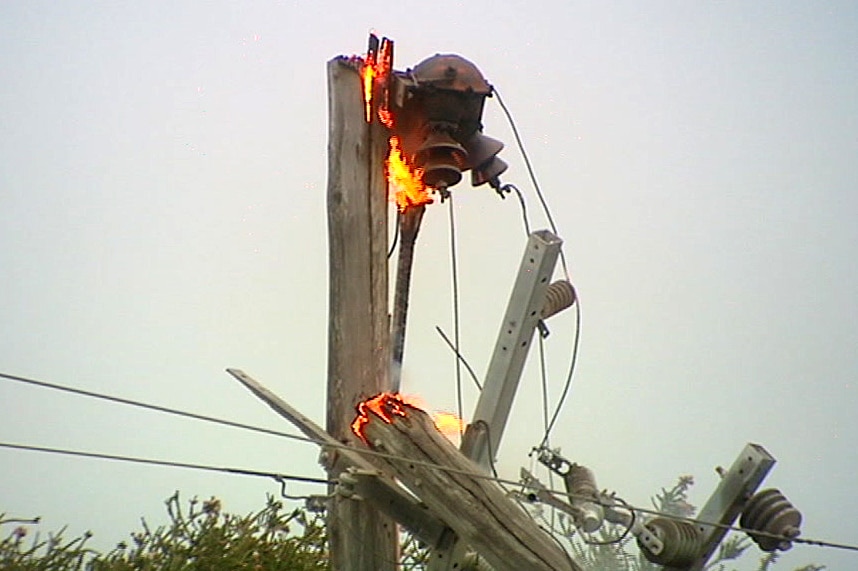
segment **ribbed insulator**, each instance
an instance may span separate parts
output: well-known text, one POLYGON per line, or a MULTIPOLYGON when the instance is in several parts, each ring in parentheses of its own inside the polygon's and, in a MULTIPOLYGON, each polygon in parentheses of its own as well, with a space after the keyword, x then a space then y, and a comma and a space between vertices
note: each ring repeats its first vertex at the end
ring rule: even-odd
MULTIPOLYGON (((778 489, 767 489, 756 494, 748 501, 740 519, 740 525, 745 529, 763 532, 791 539, 799 536, 802 517, 800 512, 791 504, 778 489)), ((761 550, 769 552, 789 549, 792 545, 789 540, 763 536, 749 532, 750 537, 757 543, 761 550)))
POLYGON ((576 464, 571 464, 568 471, 564 476, 565 483, 567 491, 570 495, 571 504, 578 509, 578 514, 575 518, 575 526, 588 533, 593 533, 601 527, 604 519, 604 510, 599 501, 599 494, 593 473, 586 467, 576 464))
POLYGON ((567 490, 573 499, 589 499, 598 501, 599 494, 593 473, 587 467, 576 464, 571 464, 568 472, 564 477, 567 490))
POLYGON ((667 567, 687 567, 694 563, 701 553, 702 546, 701 535, 697 527, 691 523, 662 517, 658 517, 651 520, 645 524, 648 529, 662 541, 664 546, 661 552, 656 554, 651 553, 645 546, 638 544, 641 550, 650 562, 667 567))
POLYGON ((545 302, 541 314, 542 319, 546 319, 563 310, 571 306, 575 301, 575 291, 571 283, 566 280, 559 280, 549 285, 546 291, 545 302))

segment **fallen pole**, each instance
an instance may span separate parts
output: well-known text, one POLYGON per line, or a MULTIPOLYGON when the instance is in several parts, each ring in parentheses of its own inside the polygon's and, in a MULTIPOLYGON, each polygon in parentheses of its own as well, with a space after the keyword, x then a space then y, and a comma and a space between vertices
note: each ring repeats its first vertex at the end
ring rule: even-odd
POLYGON ((361 406, 362 418, 353 425, 371 448, 391 455, 377 460, 386 464, 392 474, 455 532, 459 540, 469 545, 497 571, 526 569, 530 571, 579 571, 579 567, 568 556, 554 538, 545 531, 493 480, 485 476, 480 467, 466 457, 436 429, 430 417, 420 409, 407 404, 390 395, 382 395, 374 400, 379 406, 361 406))

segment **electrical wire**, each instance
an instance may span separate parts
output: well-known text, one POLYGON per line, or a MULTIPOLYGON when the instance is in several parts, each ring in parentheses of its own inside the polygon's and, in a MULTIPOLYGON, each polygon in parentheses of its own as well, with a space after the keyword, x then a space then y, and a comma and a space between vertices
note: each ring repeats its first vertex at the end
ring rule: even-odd
MULTIPOLYGON (((456 357, 455 361, 457 405, 457 412, 459 419, 463 418, 463 403, 461 361, 458 357, 460 353, 460 329, 459 306, 458 273, 456 231, 454 212, 454 203, 451 196, 449 202, 449 219, 452 286, 452 307, 454 327, 454 341, 456 357)), ((459 428, 460 439, 463 437, 463 430, 460 423, 459 428)))
POLYGON ((594 546, 601 546, 618 544, 623 542, 628 536, 636 523, 637 515, 635 511, 629 508, 627 502, 618 497, 614 497, 614 500, 622 504, 631 514, 631 518, 629 523, 623 532, 618 538, 602 541, 593 541, 586 539, 582 533, 581 538, 584 543, 594 546))
MULTIPOLYGON (((511 113, 505 104, 498 90, 493 86, 492 91, 505 115, 509 123, 518 147, 523 159, 530 178, 547 220, 554 234, 558 234, 557 227, 555 223, 549 207, 537 179, 528 154, 526 150, 513 117, 511 113)), ((564 253, 561 249, 560 253, 561 263, 565 278, 571 282, 564 253)))
POLYGON ((456 348, 456 347, 446 334, 441 328, 442 327, 436 325, 435 327, 436 331, 446 343, 465 367, 478 390, 482 391, 482 385, 479 381, 477 375, 464 357, 456 348))
MULTIPOLYGON (((538 337, 539 341, 538 345, 539 351, 540 373, 542 396, 543 427, 545 435, 549 434, 548 401, 547 372, 545 358, 544 337, 540 334, 538 337)), ((556 510, 554 506, 550 506, 550 525, 553 530, 554 527, 556 514, 556 510)), ((554 488, 554 472, 549 470, 548 475, 550 487, 554 488)), ((542 445, 548 446, 548 438, 546 437, 542 445)))
MULTIPOLYGON (((225 420, 111 396, 1 373, 0 378, 27 383, 42 387, 159 411, 209 422, 275 435, 332 449, 343 449, 367 456, 406 462, 410 464, 475 478, 488 480, 518 488, 522 483, 491 475, 373 450, 368 448, 357 448, 346 444, 332 443, 298 435, 270 430, 225 420)), ((125 456, 67 450, 36 446, 0 442, 0 447, 12 449, 27 450, 130 462, 223 472, 240 475, 257 476, 322 484, 337 483, 333 480, 280 474, 267 472, 170 461, 154 460, 125 456)), ((717 527, 731 531, 737 531, 802 544, 847 550, 858 551, 858 545, 804 538, 793 538, 740 527, 708 522, 631 505, 624 502, 624 508, 638 512, 696 524, 717 527)), ((570 498, 579 497, 564 490, 547 489, 550 493, 570 498)), ((579 496, 592 501, 591 497, 579 496)))
POLYGON ((549 530, 540 525, 539 528, 555 541, 562 551, 570 566, 570 569, 574 569, 578 567, 563 543, 557 538, 554 531, 553 524, 549 530))
POLYGON ((301 441, 308 441, 306 437, 293 434, 200 414, 149 403, 71 387, 4 373, 0 373, 0 379, 8 380, 82 396, 135 407, 192 419, 279 437, 301 441))
POLYGON ((408 458, 367 448, 361 448, 342 443, 336 443, 295 434, 277 431, 203 415, 113 396, 26 378, 3 373, 0 373, 0 378, 13 381, 25 383, 45 388, 118 403, 221 425, 264 433, 335 450, 346 450, 366 456, 395 461, 405 461, 414 465, 482 479, 494 480, 499 483, 504 483, 517 486, 516 482, 500 479, 487 474, 478 473, 453 467, 447 467, 427 461, 408 458))
MULTIPOLYGON (((533 167, 513 117, 497 89, 493 86, 492 90, 509 124, 526 167, 527 171, 544 213, 553 233, 557 235, 558 231, 549 207, 535 174, 533 167)), ((577 360, 580 334, 580 301, 576 294, 575 298, 576 314, 575 338, 567 376, 562 394, 542 441, 542 446, 546 443, 558 416, 564 404, 569 391, 577 360)), ((559 253, 562 269, 566 280, 571 283, 571 280, 564 251, 561 249, 559 253)), ((524 201, 516 187, 512 186, 519 196, 524 214, 524 201)), ((530 227, 525 215, 526 228, 530 227)))
POLYGON ((579 297, 573 286, 575 302, 574 304, 576 313, 574 339, 570 363, 562 392, 551 419, 546 428, 540 447, 545 446, 548 441, 550 434, 565 403, 567 397, 570 390, 577 362, 580 336, 581 326, 581 310, 579 297))
MULTIPOLYGON (((337 484, 336 480, 325 479, 305 476, 299 476, 240 468, 226 467, 174 461, 64 449, 4 442, 0 442, 0 448, 48 453, 70 456, 126 462, 140 464, 210 471, 238 475, 271 478, 278 482, 289 481, 317 484, 337 484)), ((793 538, 745 528, 716 523, 706 522, 692 518, 658 512, 658 511, 631 505, 623 502, 626 509, 699 525, 711 526, 732 531, 751 533, 760 536, 803 544, 849 550, 858 551, 858 546, 813 539, 793 538)), ((495 481, 500 484, 517 486, 521 483, 483 474, 481 474, 401 457, 398 459, 417 464, 423 464, 442 470, 495 481)), ((554 494, 572 497, 575 495, 557 490, 548 490, 554 494)))
POLYGON ((529 219, 528 217, 526 203, 522 192, 515 184, 507 183, 501 187, 501 191, 504 192, 514 191, 517 195, 521 210, 524 227, 527 236, 531 234, 529 219))
MULTIPOLYGON (((545 356, 544 339, 542 335, 538 335, 539 364, 542 395, 542 406, 543 426, 544 434, 549 435, 549 424, 547 374, 545 356)), ((542 444, 548 448, 548 437, 546 436, 542 444)))
POLYGON ((165 467, 181 468, 240 475, 271 478, 278 482, 291 481, 318 484, 336 484, 333 480, 304 476, 299 476, 240 468, 218 466, 185 462, 120 455, 38 446, 4 442, 0 442, 0 448, 28 451, 50 453, 70 456, 109 460, 165 467))

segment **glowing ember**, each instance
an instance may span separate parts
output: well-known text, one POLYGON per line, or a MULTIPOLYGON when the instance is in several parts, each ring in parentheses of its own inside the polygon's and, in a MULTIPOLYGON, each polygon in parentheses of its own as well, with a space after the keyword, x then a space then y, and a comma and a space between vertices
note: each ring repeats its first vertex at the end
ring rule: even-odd
POLYGON ((358 415, 352 423, 352 429, 355 434, 365 441, 363 433, 363 427, 369 422, 369 418, 370 411, 382 418, 387 423, 391 423, 394 416, 400 416, 405 417, 405 409, 406 403, 401 399, 399 395, 391 393, 381 393, 373 397, 361 402, 357 406, 358 415))
POLYGON ((410 207, 426 204, 430 204, 434 201, 422 180, 423 171, 419 168, 413 168, 402 154, 399 138, 393 134, 390 139, 390 149, 388 158, 385 164, 387 173, 388 186, 391 197, 396 203, 401 213, 410 207))
MULTIPOLYGON (((425 402, 420 397, 395 393, 382 393, 357 404, 358 414, 351 426, 354 433, 366 442, 363 432, 364 427, 370 420, 370 412, 374 413, 387 423, 391 423, 396 416, 406 417, 408 406, 418 409, 425 409, 425 402)), ((464 431, 466 425, 464 421, 452 413, 443 412, 430 415, 438 431, 451 440, 460 436, 464 431)))

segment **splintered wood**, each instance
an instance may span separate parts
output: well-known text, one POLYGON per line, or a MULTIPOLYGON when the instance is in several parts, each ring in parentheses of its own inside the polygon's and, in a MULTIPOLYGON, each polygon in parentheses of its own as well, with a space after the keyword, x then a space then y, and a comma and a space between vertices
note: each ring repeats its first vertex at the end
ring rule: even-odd
POLYGON ((380 458, 403 485, 418 497, 464 541, 480 554, 495 570, 580 571, 578 567, 547 532, 541 529, 523 509, 507 496, 496 482, 481 475, 480 468, 463 455, 436 429, 431 418, 422 410, 402 402, 391 395, 392 402, 382 403, 381 408, 363 407, 365 421, 360 423, 360 434, 371 448, 397 458, 380 458))

